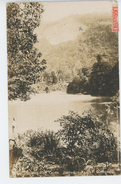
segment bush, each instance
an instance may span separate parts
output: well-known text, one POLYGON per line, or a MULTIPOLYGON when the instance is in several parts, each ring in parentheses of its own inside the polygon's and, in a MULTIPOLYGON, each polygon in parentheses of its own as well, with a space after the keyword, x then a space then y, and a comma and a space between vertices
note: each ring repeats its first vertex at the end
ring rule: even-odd
POLYGON ((119 89, 119 73, 118 62, 112 67, 110 63, 108 62, 97 62, 99 63, 94 63, 92 67, 92 71, 90 75, 89 83, 90 89, 90 94, 94 96, 112 96, 116 94, 119 89))
POLYGON ((83 158, 86 162, 89 158, 95 162, 113 162, 117 161, 117 147, 116 140, 113 134, 110 130, 106 128, 104 129, 102 128, 103 123, 100 118, 100 117, 94 114, 93 114, 91 110, 90 110, 86 112, 81 116, 71 111, 69 115, 67 116, 63 116, 61 119, 57 120, 62 128, 59 132, 58 130, 58 135, 65 145, 66 147, 66 154, 73 158, 74 158, 79 155, 79 161, 83 158))
MULTIPOLYGON (((93 167, 99 163, 105 163, 109 162, 112 163, 117 162, 117 147, 116 140, 113 134, 109 129, 104 126, 104 123, 100 117, 100 116, 93 114, 91 110, 84 112, 81 116, 74 112, 70 111, 69 115, 63 117, 57 120, 57 122, 60 122, 61 129, 56 133, 49 131, 44 132, 42 131, 34 131, 30 130, 23 134, 18 136, 18 140, 16 140, 17 146, 18 148, 22 148, 22 155, 20 161, 17 165, 21 175, 21 166, 23 171, 35 172, 36 168, 38 172, 43 172, 45 176, 47 172, 58 172, 59 175, 63 175, 65 171, 66 172, 76 172, 84 170, 86 165, 90 162, 93 167)), ((90 168, 90 164, 89 165, 90 168)))
POLYGON ((89 92, 89 91, 88 87, 89 89, 88 80, 86 76, 82 76, 81 78, 79 77, 75 77, 72 82, 71 81, 67 87, 67 93, 70 94, 84 93, 84 94, 89 92))
POLYGON ((19 142, 21 141, 22 143, 24 140, 24 149, 28 151, 31 155, 37 159, 42 160, 44 156, 45 157, 46 157, 47 160, 49 155, 50 156, 55 155, 55 153, 59 145, 59 140, 56 135, 53 131, 45 131, 47 132, 39 131, 34 131, 30 130, 28 131, 22 135, 19 135, 19 137, 20 141, 19 142))

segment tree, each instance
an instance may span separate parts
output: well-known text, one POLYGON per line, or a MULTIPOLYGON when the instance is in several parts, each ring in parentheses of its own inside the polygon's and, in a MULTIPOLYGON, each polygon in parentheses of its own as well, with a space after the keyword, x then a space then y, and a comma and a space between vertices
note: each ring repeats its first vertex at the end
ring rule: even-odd
POLYGON ((103 129, 104 123, 99 116, 95 114, 90 110, 86 111, 88 112, 84 112, 81 116, 76 113, 70 110, 70 114, 66 116, 64 116, 58 120, 56 121, 60 123, 61 128, 57 133, 60 138, 63 142, 62 141, 62 145, 65 145, 66 151, 66 155, 68 155, 74 158, 78 155, 81 160, 82 158, 86 160, 91 159, 96 162, 104 162, 108 161, 109 162, 113 162, 117 160, 117 147, 116 140, 112 132, 108 129, 103 129))
POLYGON ((68 84, 67 89, 67 93, 72 94, 80 93, 80 77, 74 77, 73 81, 68 84))
POLYGON ((67 87, 67 93, 73 94, 80 93, 88 93, 89 89, 88 88, 88 78, 82 74, 81 76, 75 77, 74 78, 72 82, 71 81, 67 87))
MULTIPOLYGON (((90 57, 92 62, 96 61, 97 58, 98 62, 101 62, 103 54, 108 56, 107 58, 110 62, 112 64, 118 60, 118 32, 112 32, 111 27, 112 24, 111 15, 110 18, 107 18, 107 16, 104 17, 103 18, 101 14, 101 18, 97 17, 97 21, 94 21, 94 17, 90 22, 91 23, 87 24, 87 28, 83 34, 82 32, 83 36, 81 35, 79 43, 80 47, 80 55, 86 55, 85 61, 90 61, 90 57)), ((96 20, 96 17, 95 18, 96 20)), ((81 59, 81 56, 80 57, 81 59)))
POLYGON ((92 70, 89 82, 90 90, 91 95, 99 95, 104 96, 108 95, 111 96, 112 94, 110 88, 110 84, 111 76, 110 74, 112 70, 112 66, 109 63, 105 62, 97 62, 99 63, 94 63, 92 67, 92 70))
POLYGON ((52 70, 51 75, 52 84, 56 84, 57 82, 57 78, 54 71, 53 72, 52 70))
POLYGON ((46 84, 48 84, 49 78, 49 72, 48 74, 46 70, 44 73, 43 71, 43 76, 41 77, 43 77, 46 84))
POLYGON ((35 90, 31 88, 32 84, 36 82, 40 75, 40 72, 43 71, 46 67, 46 62, 44 59, 40 62, 40 58, 42 55, 34 46, 34 45, 37 41, 37 36, 38 35, 34 34, 34 29, 40 25, 40 21, 42 12, 43 12, 43 8, 42 4, 38 3, 9 3, 7 7, 7 42, 8 64, 8 96, 9 100, 11 100, 19 98, 23 100, 27 100, 28 96, 35 90))
POLYGON ((65 76, 64 77, 64 72, 63 71, 59 69, 57 72, 58 81, 63 81, 65 76))
POLYGON ((119 62, 115 63, 114 68, 113 66, 111 73, 110 71, 110 76, 109 87, 110 87, 109 89, 111 92, 112 97, 114 94, 115 96, 117 92, 118 94, 119 86, 119 63, 117 63, 119 62))

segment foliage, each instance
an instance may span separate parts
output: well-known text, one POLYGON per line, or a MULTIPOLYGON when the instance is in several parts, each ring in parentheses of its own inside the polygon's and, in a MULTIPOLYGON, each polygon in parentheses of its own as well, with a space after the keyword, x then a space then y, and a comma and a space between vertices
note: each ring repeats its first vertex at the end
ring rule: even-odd
POLYGON ((67 154, 73 158, 78 155, 81 160, 82 158, 86 160, 91 159, 95 162, 107 162, 105 161, 113 162, 117 160, 117 145, 114 136, 109 129, 105 128, 106 129, 102 129, 103 122, 101 121, 100 117, 94 114, 90 110, 86 112, 81 116, 71 111, 69 115, 68 116, 64 116, 60 119, 57 121, 60 122, 60 126, 63 127, 59 130, 58 134, 60 138, 63 142, 63 144, 65 144, 67 150, 67 154))
POLYGON ((116 64, 115 62, 114 68, 113 66, 112 70, 109 75, 110 75, 110 79, 109 84, 110 88, 109 89, 114 97, 116 95, 118 98, 119 96, 119 92, 118 94, 119 88, 119 62, 117 62, 116 64))
MULTIPOLYGON (((90 22, 86 21, 85 23, 86 23, 87 28, 82 34, 82 35, 77 36, 78 42, 75 46, 79 52, 78 54, 78 58, 76 62, 74 57, 73 61, 76 63, 72 67, 72 72, 74 74, 72 82, 70 82, 67 88, 67 93, 73 93, 71 94, 82 93, 90 93, 88 94, 99 96, 97 95, 104 96, 111 96, 115 95, 119 88, 119 79, 118 58, 118 34, 111 31, 110 26, 111 28, 111 20, 107 15, 108 19, 106 20, 104 15, 101 19, 101 17, 96 17, 95 15, 96 22, 94 21, 94 17, 87 18, 91 21, 90 22), (76 80, 74 81, 76 75, 80 76, 80 80, 76 80), (73 71, 73 69, 75 69, 75 73, 73 71), (80 63, 78 61, 79 59, 80 63)), ((69 46, 70 47, 72 47, 71 42, 69 46)), ((78 20, 82 21, 81 18, 78 20)), ((74 56, 77 55, 75 52, 74 56)))
POLYGON ((86 76, 82 75, 80 79, 80 77, 74 77, 73 81, 68 84, 67 89, 67 93, 69 94, 84 93, 88 93, 89 86, 88 88, 89 84, 88 86, 88 80, 86 76))
POLYGON ((67 85, 62 82, 58 82, 55 84, 51 84, 53 83, 46 84, 45 82, 41 83, 43 82, 37 82, 39 83, 35 84, 32 85, 34 89, 35 89, 37 93, 46 93, 44 92, 48 93, 54 91, 59 91, 66 92, 67 85))
MULTIPOLYGON (((84 52, 84 53, 86 56, 86 60, 89 60, 90 57, 92 62, 93 59, 96 63, 96 57, 101 55, 105 55, 108 57, 104 59, 108 61, 112 64, 116 63, 118 60, 118 33, 116 32, 112 32, 111 27, 111 23, 112 25, 111 19, 109 19, 105 20, 104 16, 103 18, 96 18, 98 19, 96 23, 94 20, 94 18, 93 17, 93 21, 88 24, 88 28, 83 32, 83 36, 81 37, 80 38, 80 52, 84 52), (84 44, 86 48, 83 48, 84 44)), ((83 58, 83 55, 82 56, 83 58)), ((94 65, 94 62, 93 63, 94 65)))
MULTIPOLYGON (((119 116, 120 114, 120 105, 119 94, 119 90, 116 94, 116 95, 113 96, 112 99, 111 103, 110 103, 106 105, 107 109, 106 111, 108 111, 106 112, 110 114, 110 120, 112 117, 113 114, 113 119, 114 117, 117 122, 119 117, 120 120, 119 116)), ((102 113, 105 114, 105 112, 102 113)))
POLYGON ((45 84, 50 85, 56 84, 58 80, 55 72, 53 71, 50 72, 50 73, 46 71, 42 74, 43 82, 45 82, 45 84))
POLYGON ((118 105, 119 108, 120 102, 119 95, 119 91, 118 91, 115 96, 112 97, 112 101, 111 106, 115 107, 116 109, 118 105))
POLYGON ((22 143, 24 140, 25 149, 29 149, 30 154, 36 158, 37 159, 41 160, 45 157, 49 158, 47 157, 50 155, 54 155, 59 145, 59 139, 53 131, 44 131, 46 132, 40 131, 34 131, 30 130, 28 131, 22 135, 19 135, 19 143, 22 146, 19 147, 24 147, 20 143, 20 142, 22 143))
POLYGON ((34 47, 34 45, 37 41, 37 36, 38 35, 34 34, 34 29, 40 25, 40 21, 42 12, 43 12, 43 8, 41 4, 39 3, 9 3, 7 7, 7 42, 8 64, 8 91, 9 97, 8 95, 9 100, 11 100, 19 98, 23 100, 27 100, 30 93, 34 92, 31 87, 32 84, 35 83, 40 74, 40 71, 42 71, 46 68, 45 64, 47 64, 45 60, 40 61, 40 57, 43 55, 34 47))
POLYGON ((93 164, 100 162, 117 162, 117 147, 116 140, 112 132, 105 126, 105 122, 102 121, 101 117, 93 113, 89 110, 84 112, 81 116, 74 112, 70 111, 69 115, 62 117, 56 121, 60 123, 61 129, 56 133, 49 131, 44 132, 42 131, 28 131, 22 135, 19 135, 17 145, 24 150, 29 150, 29 154, 39 160, 45 159, 47 161, 53 161, 61 166, 65 170, 79 170, 85 166, 85 162, 92 159, 93 164))
POLYGON ((93 95, 98 96, 96 95, 105 96, 111 96, 115 95, 119 88, 119 78, 118 63, 116 63, 112 68, 111 65, 109 63, 105 62, 98 62, 93 65, 91 74, 89 82, 90 84, 90 91, 91 95, 93 95))
POLYGON ((57 78, 54 71, 51 72, 52 84, 56 84, 57 82, 57 78))
POLYGON ((72 82, 71 81, 67 87, 67 93, 71 94, 75 94, 80 92, 80 78, 76 77, 75 77, 72 82))
POLYGON ((17 166, 18 170, 21 170, 21 166, 23 171, 32 173, 37 174, 37 171, 46 175, 47 171, 54 174, 57 171, 61 176, 65 172, 79 172, 87 170, 91 167, 94 175, 95 173, 95 165, 98 169, 99 162, 106 166, 104 163, 117 163, 117 146, 116 139, 113 134, 108 128, 104 126, 105 122, 102 121, 101 117, 93 113, 89 110, 84 112, 81 116, 74 112, 70 111, 69 115, 63 117, 57 120, 57 122, 60 122, 61 129, 56 133, 49 131, 44 132, 39 130, 36 131, 30 130, 23 134, 17 136, 19 137, 15 140, 18 150, 22 149, 22 153, 19 164, 17 166))
POLYGON ((98 62, 93 64, 92 68, 86 68, 86 67, 79 70, 78 72, 79 78, 75 77, 72 82, 71 81, 67 87, 67 93, 73 93, 71 94, 82 93, 86 93, 90 94, 94 96, 114 96, 117 92, 119 89, 119 73, 118 62, 113 65, 115 66, 111 66, 111 64, 107 62, 102 62, 98 61, 98 62))
MULTIPOLYGON (((43 49, 43 51, 48 62, 48 69, 56 71, 61 70, 64 74, 69 73, 71 74, 71 79, 77 75, 77 72, 79 68, 86 67, 90 67, 97 61, 96 57, 103 54, 107 55, 110 63, 113 64, 118 61, 118 32, 112 32, 112 16, 111 12, 109 13, 104 14, 100 13, 99 14, 77 15, 72 15, 68 17, 68 19, 70 26, 73 30, 74 25, 77 26, 77 25, 82 26, 83 31, 79 31, 77 36, 76 39, 65 42, 60 43, 55 46, 50 45, 50 43, 42 37, 39 44, 43 49)), ((63 32, 63 27, 60 25, 63 25, 63 22, 67 23, 67 18, 66 18, 62 20, 59 20, 53 23, 49 23, 49 28, 47 25, 47 29, 52 31, 54 25, 56 32, 59 25, 63 32)), ((62 76, 64 81, 66 76, 62 76)), ((45 34, 44 30, 42 34, 45 34)), ((65 29, 65 31, 69 31, 67 30, 65 29)))
MULTIPOLYGON (((22 3, 18 4, 14 3, 10 3, 7 8, 7 17, 8 55, 8 85, 9 99, 14 99, 19 98, 24 99, 28 99, 29 94, 36 91, 32 88, 32 84, 40 80, 42 75, 42 82, 50 86, 54 85, 60 83, 58 82, 66 83, 70 82, 67 88, 67 93, 87 93, 93 95, 106 95, 113 96, 117 92, 118 86, 118 64, 113 68, 113 66, 118 60, 118 33, 112 32, 110 27, 112 23, 111 14, 107 15, 93 15, 79 16, 75 15, 73 21, 81 23, 86 25, 86 29, 78 34, 76 41, 70 41, 56 45, 56 47, 51 45, 44 39, 40 39, 41 43, 39 43, 43 50, 45 56, 48 61, 48 71, 45 73, 42 72, 45 68, 46 61, 44 59, 41 63, 40 59, 42 55, 34 46, 37 41, 37 36, 34 32, 35 28, 39 26, 40 24, 41 15, 43 11, 43 6, 39 3, 22 3), (103 63, 102 55, 106 55, 105 61, 110 63, 110 66, 103 63), (97 71, 95 66, 98 59, 98 66, 100 62, 100 71, 97 71), (109 74, 107 71, 108 67, 113 69, 109 74), (75 80, 79 75, 80 80, 75 80), (97 83, 100 89, 96 89, 97 83), (104 74, 102 71, 104 67, 104 74)), ((70 22, 72 19, 70 16, 70 22)), ((41 89, 42 84, 40 84, 41 89)), ((51 22, 50 25, 51 28, 51 22)))

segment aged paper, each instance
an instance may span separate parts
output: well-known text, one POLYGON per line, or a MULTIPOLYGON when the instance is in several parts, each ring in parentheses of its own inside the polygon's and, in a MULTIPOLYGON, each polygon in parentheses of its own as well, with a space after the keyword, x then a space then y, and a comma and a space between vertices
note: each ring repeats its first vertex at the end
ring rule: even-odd
POLYGON ((7 4, 7 45, 8 67, 8 84, 9 142, 9 159, 10 177, 74 176, 120 175, 120 125, 119 114, 120 110, 119 101, 119 66, 118 43, 118 4, 110 1, 102 1, 98 2, 92 1, 90 2, 63 2, 11 3, 7 4))

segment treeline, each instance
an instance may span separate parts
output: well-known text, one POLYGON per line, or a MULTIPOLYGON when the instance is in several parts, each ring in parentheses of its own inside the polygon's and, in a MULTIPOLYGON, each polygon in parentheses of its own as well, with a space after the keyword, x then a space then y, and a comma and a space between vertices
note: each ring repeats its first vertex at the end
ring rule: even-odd
POLYGON ((71 82, 74 76, 73 74, 72 76, 72 72, 66 71, 66 72, 60 69, 61 70, 54 70, 56 71, 51 70, 49 71, 47 70, 43 72, 41 72, 40 77, 33 86, 33 87, 36 91, 38 93, 45 92, 49 93, 47 92, 56 91, 62 91, 66 92, 66 89, 69 82, 71 82))
POLYGON ((46 71, 41 74, 39 81, 42 82, 43 82, 48 85, 52 85, 58 83, 56 82, 60 82, 71 81, 72 80, 71 73, 70 76, 67 72, 67 75, 64 71, 60 70, 56 70, 58 71, 53 71, 49 72, 51 71, 46 71))
POLYGON ((72 94, 81 93, 86 94, 90 94, 94 96, 112 96, 116 94, 119 89, 119 67, 118 62, 113 66, 108 62, 96 62, 98 63, 94 63, 92 67, 88 68, 83 68, 78 71, 77 77, 74 77, 73 81, 69 83, 69 84, 67 87, 67 93, 72 94))

